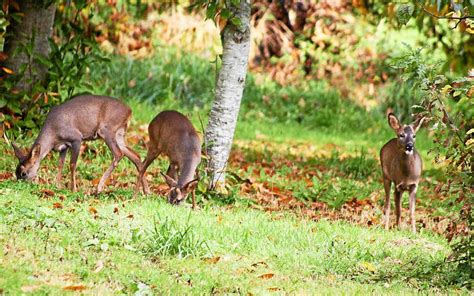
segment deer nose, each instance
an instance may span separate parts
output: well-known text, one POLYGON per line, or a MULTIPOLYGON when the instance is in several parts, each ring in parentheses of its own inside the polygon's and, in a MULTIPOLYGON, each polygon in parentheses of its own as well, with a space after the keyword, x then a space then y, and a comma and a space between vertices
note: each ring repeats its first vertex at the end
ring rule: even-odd
POLYGON ((410 143, 406 144, 406 151, 412 151, 414 147, 413 143, 410 143))

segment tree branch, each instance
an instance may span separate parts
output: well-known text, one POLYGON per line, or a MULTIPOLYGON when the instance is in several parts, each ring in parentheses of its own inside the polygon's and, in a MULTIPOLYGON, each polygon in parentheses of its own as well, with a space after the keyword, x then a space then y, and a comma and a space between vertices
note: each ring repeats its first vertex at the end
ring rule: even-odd
POLYGON ((442 16, 436 15, 431 12, 424 7, 422 7, 423 11, 433 17, 439 19, 457 20, 456 25, 451 29, 455 29, 463 20, 468 19, 474 19, 474 15, 469 15, 459 16, 442 16))

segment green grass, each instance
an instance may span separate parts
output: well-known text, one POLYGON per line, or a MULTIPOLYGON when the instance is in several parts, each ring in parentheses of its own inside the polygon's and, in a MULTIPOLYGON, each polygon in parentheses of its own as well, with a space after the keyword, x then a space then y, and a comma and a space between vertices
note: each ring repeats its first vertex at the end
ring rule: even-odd
POLYGON ((323 294, 377 294, 389 292, 393 294, 447 292, 445 285, 451 274, 444 261, 450 250, 443 239, 429 233, 414 235, 404 232, 362 228, 343 223, 316 222, 303 219, 289 213, 267 213, 238 206, 227 208, 210 205, 194 212, 187 208, 170 206, 162 198, 152 197, 132 199, 130 191, 124 191, 113 198, 85 196, 61 191, 51 197, 41 197, 42 186, 7 181, 0 184, 1 197, 0 202, 0 239, 4 249, 1 254, 1 268, 0 287, 8 294, 16 294, 29 287, 39 294, 60 294, 67 285, 85 285, 85 293, 133 293, 141 289, 150 289, 155 293, 165 292, 173 294, 244 293, 260 294, 275 291, 294 294, 319 292, 323 294))

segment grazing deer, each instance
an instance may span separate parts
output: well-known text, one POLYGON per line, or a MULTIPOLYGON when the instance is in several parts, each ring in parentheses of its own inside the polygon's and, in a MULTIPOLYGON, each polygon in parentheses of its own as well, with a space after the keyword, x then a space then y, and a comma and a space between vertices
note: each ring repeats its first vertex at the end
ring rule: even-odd
POLYGON ((393 113, 388 113, 388 123, 395 132, 398 137, 392 139, 383 146, 380 152, 380 157, 383 175, 383 180, 386 198, 385 199, 385 228, 389 229, 390 203, 390 195, 391 183, 393 182, 395 186, 395 209, 397 221, 397 226, 400 227, 401 219, 401 198, 404 191, 409 191, 409 208, 412 232, 416 232, 415 221, 415 201, 416 193, 422 170, 422 160, 419 154, 415 149, 415 141, 416 133, 423 123, 424 118, 420 118, 410 125, 401 125, 398 119, 393 113))
POLYGON ((163 111, 156 116, 150 123, 148 128, 150 141, 147 145, 148 149, 146 159, 143 161, 137 183, 136 190, 137 192, 141 184, 146 195, 150 193, 145 174, 148 167, 161 153, 169 158, 170 163, 166 174, 162 174, 166 182, 170 188, 168 195, 168 201, 172 204, 179 204, 185 200, 190 191, 192 195, 193 210, 195 207, 195 188, 199 180, 193 178, 201 159, 201 143, 198 135, 191 122, 182 114, 176 111, 163 111))
POLYGON ((71 174, 71 182, 70 187, 73 192, 77 189, 75 171, 82 141, 94 140, 99 137, 103 139, 112 152, 113 156, 113 161, 101 178, 97 187, 97 193, 102 191, 106 181, 124 155, 132 161, 139 171, 141 164, 140 157, 126 145, 124 137, 131 114, 131 109, 123 103, 110 97, 90 95, 80 95, 58 106, 51 108, 43 127, 29 152, 24 151, 13 144, 14 152, 19 161, 16 171, 16 177, 20 180, 31 180, 35 178, 41 161, 51 150, 59 151, 59 158, 58 173, 56 179, 56 184, 59 188, 62 177, 62 171, 67 151, 71 150, 70 168, 71 174))

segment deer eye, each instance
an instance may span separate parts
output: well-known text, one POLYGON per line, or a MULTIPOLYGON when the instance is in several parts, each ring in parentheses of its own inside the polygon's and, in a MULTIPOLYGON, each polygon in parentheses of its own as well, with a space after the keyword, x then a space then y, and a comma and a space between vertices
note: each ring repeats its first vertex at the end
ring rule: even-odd
POLYGON ((400 138, 404 138, 405 136, 405 134, 400 134, 399 136, 400 138))
POLYGON ((21 177, 26 177, 27 173, 26 175, 26 172, 23 171, 20 173, 21 177))
POLYGON ((416 138, 416 135, 414 133, 413 138, 416 138))

